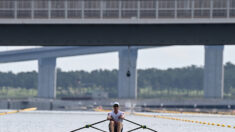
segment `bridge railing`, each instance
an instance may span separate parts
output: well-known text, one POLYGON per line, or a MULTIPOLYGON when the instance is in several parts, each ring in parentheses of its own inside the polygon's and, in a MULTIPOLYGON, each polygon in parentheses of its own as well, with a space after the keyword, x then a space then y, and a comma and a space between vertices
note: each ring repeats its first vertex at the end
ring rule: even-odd
POLYGON ((0 0, 0 19, 162 19, 166 18, 173 19, 196 18, 231 18, 235 17, 235 0, 0 0))

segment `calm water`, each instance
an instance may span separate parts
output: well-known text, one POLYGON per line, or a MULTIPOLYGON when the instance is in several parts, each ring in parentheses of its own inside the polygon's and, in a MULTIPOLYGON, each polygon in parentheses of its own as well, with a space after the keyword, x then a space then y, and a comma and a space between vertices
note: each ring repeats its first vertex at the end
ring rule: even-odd
MULTIPOLYGON (((96 122, 102 120, 106 118, 106 113, 88 112, 62 112, 40 111, 35 111, 33 112, 28 112, 6 115, 4 116, 0 116, 0 132, 68 132, 72 130, 83 126, 87 124, 96 122)), ((235 129, 230 128, 226 128, 214 126, 203 125, 178 121, 163 119, 154 118, 146 117, 142 117, 130 115, 126 115, 127 119, 134 121, 147 126, 156 130, 160 132, 234 132, 235 129)), ((206 115, 195 115, 173 114, 160 114, 163 115, 170 116, 180 118, 211 122, 224 124, 227 125, 231 125, 235 126, 235 116, 228 116, 206 115)), ((131 129, 137 127, 134 125, 124 121, 124 132, 131 129)), ((95 126, 102 129, 107 131, 108 122, 106 122, 95 126)), ((99 132, 91 128, 88 129, 85 129, 79 132, 99 132)), ((147 130, 139 130, 135 132, 150 132, 147 130)))

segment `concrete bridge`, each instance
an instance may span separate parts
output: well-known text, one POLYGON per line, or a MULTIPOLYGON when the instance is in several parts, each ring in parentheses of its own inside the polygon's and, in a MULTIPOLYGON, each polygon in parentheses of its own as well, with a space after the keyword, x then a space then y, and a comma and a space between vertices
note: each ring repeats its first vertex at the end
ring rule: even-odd
POLYGON ((232 34, 235 34, 235 0, 0 0, 0 45, 81 45, 120 45, 189 45, 196 45, 194 44, 208 45, 235 44, 235 38, 232 34))
MULTIPOLYGON (((56 98, 56 58, 60 57, 80 55, 95 54, 99 53, 114 52, 119 52, 119 62, 118 85, 118 94, 119 98, 137 98, 137 72, 136 68, 138 52, 139 49, 148 48, 152 48, 154 47, 134 46, 130 47, 124 46, 113 46, 107 47, 95 46, 91 47, 79 46, 77 47, 47 47, 31 49, 20 50, 0 52, 0 63, 4 63, 24 61, 29 60, 38 60, 39 75, 38 78, 38 97, 43 98, 56 98)), ((204 90, 206 98, 223 98, 223 84, 224 80, 223 69, 223 46, 205 46, 205 59, 204 82, 204 90)))
POLYGON ((119 98, 137 98, 137 77, 136 68, 137 54, 137 50, 143 48, 149 48, 145 46, 135 46, 131 47, 123 46, 104 47, 100 46, 99 47, 95 46, 89 47, 82 46, 76 47, 68 46, 66 47, 47 47, 30 49, 10 51, 0 52, 0 63, 4 63, 24 61, 31 60, 38 60, 38 69, 39 74, 38 79, 38 97, 45 98, 56 98, 56 58, 60 57, 85 55, 92 54, 111 52, 119 52, 119 72, 118 76, 119 80, 118 84, 119 98), (130 71, 130 76, 126 76, 128 71, 130 71))
MULTIPOLYGON (((95 46, 126 46, 130 45, 147 46, 188 45, 207 45, 205 49, 205 64, 204 87, 206 97, 223 98, 223 45, 235 44, 235 0, 0 0, 0 45, 19 45, 62 46, 86 46, 90 45, 95 46), (221 45, 219 46, 207 46, 209 45, 221 45)), ((39 88, 39 97, 46 97, 51 98, 55 97, 55 74, 56 57, 60 57, 59 52, 65 56, 68 52, 62 50, 56 49, 53 53, 58 55, 51 56, 49 52, 52 49, 44 48, 40 51, 30 52, 32 50, 26 50, 18 52, 9 52, 1 53, 0 62, 11 62, 24 60, 39 59, 39 82, 41 82, 39 88)), ((136 69, 137 49, 125 50, 120 51, 120 47, 114 50, 119 52, 120 64, 119 80, 124 83, 119 83, 119 90, 124 90, 123 94, 119 93, 119 97, 127 97, 136 98, 136 69), (130 71, 134 74, 128 78, 126 77, 127 63, 130 60, 132 67, 130 71), (130 79, 132 89, 125 89, 129 80, 130 79), (131 59, 126 58, 128 52, 131 59)), ((78 51, 74 51, 69 54, 76 53, 75 55, 91 53, 97 53, 97 49, 101 49, 102 52, 109 51, 108 48, 103 47, 95 49, 91 47, 78 47, 78 51)))

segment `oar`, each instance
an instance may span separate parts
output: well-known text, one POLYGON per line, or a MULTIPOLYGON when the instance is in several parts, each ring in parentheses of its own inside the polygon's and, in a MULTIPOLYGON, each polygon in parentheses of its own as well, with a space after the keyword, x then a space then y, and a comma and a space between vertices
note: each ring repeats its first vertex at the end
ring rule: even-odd
POLYGON ((107 121, 107 119, 104 120, 91 124, 91 126, 101 123, 107 121))
MULTIPOLYGON (((144 127, 140 127, 127 131, 130 132, 131 132, 142 128, 144 127)), ((152 130, 150 131, 156 132, 158 132, 154 130, 149 128, 144 128, 145 129, 152 130)))
POLYGON ((142 125, 134 122, 127 119, 122 119, 124 120, 134 124, 142 127, 142 125))
POLYGON ((157 131, 150 128, 144 128, 150 130, 154 132, 158 132, 157 131))
POLYGON ((147 126, 139 124, 135 122, 131 121, 127 119, 124 119, 124 120, 134 124, 140 126, 140 127, 134 129, 127 132, 130 132, 141 128, 150 130, 154 132, 158 132, 157 131, 147 127, 147 126))
POLYGON ((143 127, 139 127, 128 131, 126 132, 131 132, 142 128, 143 127))
POLYGON ((86 127, 87 126, 83 127, 70 131, 71 132, 73 132, 86 128, 86 127))
POLYGON ((100 129, 93 126, 90 127, 100 131, 105 132, 107 131, 105 131, 100 129))
POLYGON ((69 132, 74 132, 82 129, 92 127, 94 125, 107 121, 107 120, 108 119, 104 120, 88 125, 85 125, 85 126, 71 131, 69 132))

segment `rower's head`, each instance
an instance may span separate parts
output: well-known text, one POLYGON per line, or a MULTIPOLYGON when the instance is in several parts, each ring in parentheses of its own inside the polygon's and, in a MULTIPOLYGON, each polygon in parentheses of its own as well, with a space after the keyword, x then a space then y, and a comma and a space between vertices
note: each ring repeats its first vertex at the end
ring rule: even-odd
POLYGON ((118 102, 114 102, 113 107, 114 111, 118 111, 119 109, 119 103, 118 102))

